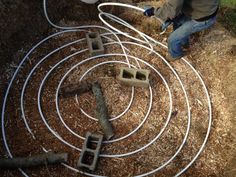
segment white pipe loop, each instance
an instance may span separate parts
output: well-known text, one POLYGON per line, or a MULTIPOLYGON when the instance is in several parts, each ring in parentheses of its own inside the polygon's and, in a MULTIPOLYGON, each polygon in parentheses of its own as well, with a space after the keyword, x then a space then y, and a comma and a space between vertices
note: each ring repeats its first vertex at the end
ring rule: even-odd
MULTIPOLYGON (((78 148, 74 148, 74 146, 67 142, 59 136, 60 135, 56 132, 48 125, 46 120, 42 111, 41 102, 41 92, 43 88, 43 86, 45 82, 53 70, 65 61, 72 57, 77 55, 87 50, 82 50, 77 52, 63 59, 59 62, 53 67, 51 69, 46 75, 40 85, 38 95, 38 109, 42 119, 44 123, 53 135, 55 136, 61 141, 65 144, 75 149, 80 151, 80 149, 78 148)), ((99 57, 110 56, 126 56, 123 54, 105 54, 103 55, 97 56, 86 59, 80 62, 71 68, 71 70, 88 61, 95 59, 99 59, 99 57)), ((118 141, 122 139, 126 138, 138 130, 146 120, 151 109, 152 99, 150 100, 149 110, 145 118, 139 126, 133 131, 129 134, 119 139, 115 140, 109 140, 112 142, 118 141)), ((84 137, 82 137, 73 132, 65 123, 63 119, 59 113, 59 117, 64 126, 73 134, 78 137, 82 139, 84 139, 84 137)), ((170 100, 170 107, 168 119, 169 121, 172 110, 172 106, 171 93, 169 89, 168 89, 170 100)), ((151 67, 151 65, 140 59, 132 56, 128 56, 133 59, 135 58, 140 61, 145 63, 146 64, 150 67, 151 67)), ((168 88, 168 85, 166 81, 164 80, 163 80, 167 88, 168 88)), ((108 157, 113 157, 113 155, 104 155, 104 156, 108 157)), ((57 96, 55 97, 58 97, 59 87, 57 90, 57 96)), ((57 111, 58 109, 58 100, 56 101, 57 105, 57 111)), ((121 154, 118 156, 125 156, 127 155, 121 154)), ((164 124, 167 126, 168 123, 164 124)), ((160 77, 164 78, 160 75, 160 77)), ((151 68, 154 69, 155 71, 155 68, 151 68)), ((159 73, 158 71, 155 72, 159 73)), ((151 97, 152 98, 152 95, 150 95, 151 97)), ((151 91, 150 94, 152 93, 151 91)))
MULTIPOLYGON (((35 71, 40 65, 41 64, 48 58, 52 55, 61 50, 69 46, 80 42, 85 41, 85 39, 80 39, 66 44, 50 52, 39 61, 33 68, 28 75, 24 83, 21 94, 21 101, 20 99, 21 105, 20 103, 21 107, 22 118, 24 122, 28 131, 32 136, 35 140, 35 137, 28 124, 25 116, 24 107, 24 96, 26 87, 29 81, 32 76, 32 75, 35 71)), ((106 36, 106 35, 110 35, 113 33, 105 33, 101 35, 101 36, 110 40, 110 41, 114 41, 112 39, 106 36)), ((59 32, 58 34, 70 32, 75 32, 80 31, 82 30, 72 30, 59 32)), ((23 59, 23 60, 27 59, 32 52, 34 51, 32 50, 25 56, 28 57, 23 59)), ((118 44, 119 44, 119 42, 115 42, 118 44)), ((127 51, 128 49, 124 47, 127 51)), ((55 35, 51 36, 54 37, 54 36, 55 35)))

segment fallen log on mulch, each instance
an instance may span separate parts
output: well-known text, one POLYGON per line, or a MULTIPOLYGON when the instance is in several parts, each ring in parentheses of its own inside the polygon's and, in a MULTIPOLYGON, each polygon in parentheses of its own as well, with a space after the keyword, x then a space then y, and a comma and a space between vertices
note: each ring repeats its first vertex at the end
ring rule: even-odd
POLYGON ((66 85, 60 88, 59 96, 66 98, 75 96, 76 95, 80 95, 87 92, 92 90, 92 84, 84 81, 85 82, 82 82, 71 84, 66 85))
POLYGON ((26 168, 38 166, 49 165, 55 164, 66 163, 68 159, 68 154, 66 153, 58 153, 47 152, 49 153, 41 154, 29 157, 20 157, 4 159, 0 159, 0 168, 3 169, 11 169, 22 168, 26 168))
POLYGON ((100 84, 97 82, 92 85, 92 90, 96 100, 96 117, 97 117, 102 128, 104 133, 107 140, 111 139, 114 135, 112 126, 110 122, 109 121, 108 111, 107 108, 104 97, 103 96, 100 84))

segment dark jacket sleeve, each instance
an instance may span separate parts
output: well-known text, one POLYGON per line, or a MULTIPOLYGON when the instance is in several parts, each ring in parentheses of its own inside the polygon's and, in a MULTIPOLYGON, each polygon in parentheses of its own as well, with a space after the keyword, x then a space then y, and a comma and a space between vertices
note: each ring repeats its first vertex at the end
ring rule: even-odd
POLYGON ((163 6, 158 9, 156 9, 155 14, 156 17, 162 20, 162 22, 165 22, 168 18, 171 19, 175 18, 180 13, 183 6, 183 4, 184 0, 166 0, 166 2, 163 6))

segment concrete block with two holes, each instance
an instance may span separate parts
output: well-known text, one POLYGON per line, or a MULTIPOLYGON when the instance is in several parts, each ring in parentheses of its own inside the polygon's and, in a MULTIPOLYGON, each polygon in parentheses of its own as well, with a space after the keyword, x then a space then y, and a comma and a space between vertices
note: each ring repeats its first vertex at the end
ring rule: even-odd
POLYGON ((92 132, 87 132, 86 135, 85 141, 83 145, 83 146, 78 163, 77 164, 78 168, 88 169, 89 170, 94 171, 96 168, 99 156, 102 143, 103 137, 103 135, 95 134, 90 133, 92 132))
POLYGON ((100 34, 97 32, 89 32, 91 33, 87 33, 86 36, 88 46, 89 50, 91 56, 95 56, 99 55, 104 54, 104 48, 102 40, 100 34))
POLYGON ((141 69, 137 69, 125 67, 121 67, 120 70, 119 76, 117 78, 122 84, 130 86, 143 87, 148 87, 149 85, 149 80, 150 70, 141 69))

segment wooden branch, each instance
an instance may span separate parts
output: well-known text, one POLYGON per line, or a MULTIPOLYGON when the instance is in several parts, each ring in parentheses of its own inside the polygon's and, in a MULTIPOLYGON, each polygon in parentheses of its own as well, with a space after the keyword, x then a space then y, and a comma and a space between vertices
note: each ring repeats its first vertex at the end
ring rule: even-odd
POLYGON ((38 166, 48 165, 55 164, 66 163, 68 159, 68 154, 66 153, 61 153, 57 154, 50 152, 46 153, 29 157, 20 157, 4 159, 0 159, 0 168, 3 169, 11 169, 22 168, 26 168, 38 166))
POLYGON ((61 96, 66 98, 69 97, 70 97, 77 95, 75 94, 80 95, 87 92, 92 90, 92 84, 87 82, 78 82, 80 83, 71 84, 61 87, 59 94, 61 96))
POLYGON ((111 123, 110 124, 109 119, 107 107, 105 101, 105 100, 102 93, 100 84, 97 82, 92 85, 92 90, 96 100, 96 117, 97 117, 105 135, 106 139, 111 139, 114 135, 111 123))

